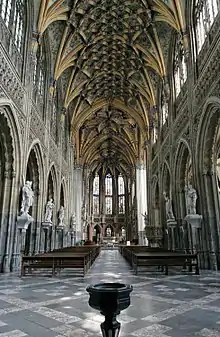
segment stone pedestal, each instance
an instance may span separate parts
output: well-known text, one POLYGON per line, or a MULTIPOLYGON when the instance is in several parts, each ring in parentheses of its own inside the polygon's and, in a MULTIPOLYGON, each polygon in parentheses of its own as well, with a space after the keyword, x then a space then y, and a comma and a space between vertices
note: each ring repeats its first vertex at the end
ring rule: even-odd
POLYGON ((161 247, 163 236, 163 232, 161 227, 157 226, 147 225, 145 228, 145 236, 147 237, 148 241, 150 247, 161 247))
POLYGON ((145 245, 145 239, 146 235, 145 231, 139 231, 138 234, 138 241, 139 245, 145 245))
POLYGON ((68 232, 68 245, 70 246, 74 246, 75 244, 75 239, 76 235, 74 230, 70 229, 68 232))
POLYGON ((191 249, 194 251, 198 250, 199 245, 198 234, 200 228, 201 230, 202 220, 202 215, 196 214, 189 214, 183 219, 187 222, 191 229, 191 236, 190 240, 191 244, 191 249))
POLYGON ((62 248, 63 246, 64 232, 65 226, 63 225, 58 225, 56 228, 56 236, 55 245, 55 249, 62 248))
POLYGON ((18 232, 17 233, 17 250, 16 248, 17 253, 17 257, 14 258, 17 259, 16 266, 19 267, 20 265, 20 254, 23 254, 25 250, 26 230, 27 232, 28 226, 35 220, 27 213, 23 213, 23 214, 17 217, 17 221, 16 223, 18 232))
POLYGON ((42 222, 41 225, 42 230, 41 235, 41 252, 46 252, 50 250, 50 240, 49 236, 50 230, 52 227, 52 222, 42 222))
POLYGON ((176 247, 175 232, 176 227, 177 229, 177 223, 175 219, 169 219, 167 220, 168 236, 168 249, 174 251, 175 251, 176 247))
POLYGON ((31 223, 33 223, 34 219, 28 214, 27 213, 23 213, 22 215, 17 217, 17 227, 19 234, 19 238, 18 242, 20 243, 20 251, 24 251, 25 249, 25 243, 26 231, 31 223))
POLYGON ((42 226, 43 229, 50 229, 52 226, 52 222, 42 222, 41 226, 42 226))

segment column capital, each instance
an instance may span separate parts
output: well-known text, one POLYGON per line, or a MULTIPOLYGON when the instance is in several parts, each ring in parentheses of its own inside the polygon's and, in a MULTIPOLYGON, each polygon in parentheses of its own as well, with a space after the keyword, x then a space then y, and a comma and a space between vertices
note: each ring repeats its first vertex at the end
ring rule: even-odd
POLYGON ((146 170, 147 168, 146 164, 142 163, 138 163, 140 164, 136 164, 136 169, 139 170, 146 170))

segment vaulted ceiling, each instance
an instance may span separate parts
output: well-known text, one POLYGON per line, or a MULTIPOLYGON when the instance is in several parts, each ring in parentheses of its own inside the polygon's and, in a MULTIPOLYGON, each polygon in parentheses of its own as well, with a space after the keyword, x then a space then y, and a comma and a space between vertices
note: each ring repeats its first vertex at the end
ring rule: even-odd
POLYGON ((76 149, 78 163, 97 167, 101 164, 108 166, 115 165, 122 171, 129 165, 134 165, 143 159, 144 148, 149 136, 151 120, 156 117, 158 87, 166 81, 168 52, 173 31, 178 32, 181 39, 185 33, 184 7, 185 1, 173 0, 164 1, 158 0, 42 0, 38 22, 39 42, 46 33, 48 38, 53 72, 53 83, 52 93, 58 84, 62 87, 63 97, 63 105, 70 117, 72 136, 76 149))

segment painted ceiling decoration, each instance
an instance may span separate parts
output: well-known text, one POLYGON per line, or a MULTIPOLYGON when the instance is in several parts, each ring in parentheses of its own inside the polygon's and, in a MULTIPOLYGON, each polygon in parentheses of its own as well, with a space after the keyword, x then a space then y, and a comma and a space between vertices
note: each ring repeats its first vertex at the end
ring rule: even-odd
POLYGON ((149 138, 151 120, 156 112, 158 85, 162 83, 166 84, 168 51, 172 32, 176 31, 184 42, 185 32, 184 5, 185 1, 173 0, 164 1, 160 0, 72 0, 42 0, 38 22, 39 44, 44 34, 48 34, 53 65, 53 86, 51 90, 52 94, 58 82, 63 84, 64 100, 63 105, 70 117, 72 128, 73 141, 76 147, 77 159, 79 163, 95 166, 102 165, 117 165, 125 170, 127 165, 133 165, 143 158, 144 145, 149 138))

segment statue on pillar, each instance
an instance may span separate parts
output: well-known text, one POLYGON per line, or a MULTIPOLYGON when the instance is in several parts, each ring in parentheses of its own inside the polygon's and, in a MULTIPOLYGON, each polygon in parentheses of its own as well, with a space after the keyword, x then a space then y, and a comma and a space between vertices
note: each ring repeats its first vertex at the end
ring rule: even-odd
POLYGON ((196 190, 193 188, 191 184, 189 184, 189 185, 185 187, 186 199, 186 206, 187 214, 196 214, 196 206, 197 198, 198 198, 196 190))
POLYGON ((172 206, 172 202, 171 200, 165 191, 164 190, 163 195, 165 200, 165 204, 166 214, 167 220, 174 219, 175 219, 173 212, 172 206))
POLYGON ((32 181, 26 181, 22 189, 22 197, 21 210, 21 214, 25 214, 27 215, 29 214, 29 210, 33 203, 34 193, 32 189, 32 181))
POLYGON ((58 215, 59 223, 58 221, 58 226, 64 226, 63 220, 64 220, 65 211, 64 210, 64 206, 60 206, 59 212, 58 215))
POLYGON ((73 230, 71 231, 76 231, 76 217, 74 212, 71 217, 70 224, 70 228, 73 230))
POLYGON ((144 223, 146 227, 149 223, 149 220, 147 212, 145 210, 145 213, 141 215, 144 217, 144 223))
POLYGON ((52 197, 47 203, 46 206, 46 210, 44 220, 46 222, 50 222, 51 224, 52 220, 52 215, 54 206, 55 206, 53 202, 53 201, 52 197))

